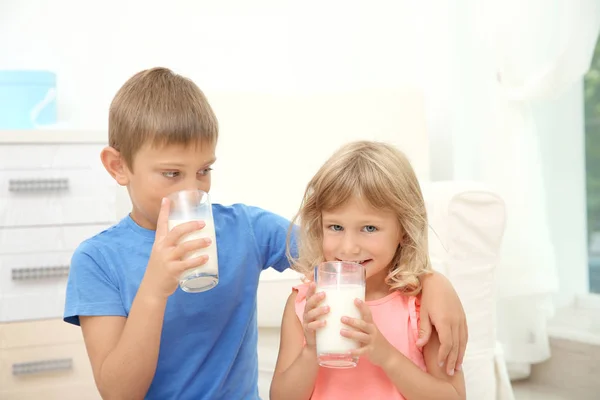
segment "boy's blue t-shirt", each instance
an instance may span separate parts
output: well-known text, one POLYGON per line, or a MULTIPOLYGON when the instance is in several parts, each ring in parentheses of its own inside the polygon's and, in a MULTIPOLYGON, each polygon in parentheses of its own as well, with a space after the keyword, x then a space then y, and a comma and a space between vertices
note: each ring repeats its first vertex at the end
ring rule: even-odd
MULTIPOLYGON (((214 289, 201 293, 185 293, 180 288, 168 299, 165 314, 156 373, 147 394, 146 399, 194 399, 229 400, 258 399, 257 320, 256 310, 257 288, 261 271, 269 266, 283 272, 289 265, 286 255, 286 239, 290 221, 262 209, 237 204, 232 206, 213 205, 219 264, 219 283, 214 289)), ((83 242, 73 254, 67 288, 64 321, 78 325, 80 316, 127 316, 145 271, 156 233, 140 227, 128 216, 114 226, 83 242)))

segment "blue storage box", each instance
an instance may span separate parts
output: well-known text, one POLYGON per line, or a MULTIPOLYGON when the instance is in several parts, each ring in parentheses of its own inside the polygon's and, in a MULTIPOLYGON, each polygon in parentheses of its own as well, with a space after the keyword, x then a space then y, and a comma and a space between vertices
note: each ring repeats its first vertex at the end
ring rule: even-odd
POLYGON ((0 129, 33 129, 41 125, 48 125, 55 124, 57 119, 56 98, 56 77, 55 73, 48 71, 22 70, 0 70, 0 129))

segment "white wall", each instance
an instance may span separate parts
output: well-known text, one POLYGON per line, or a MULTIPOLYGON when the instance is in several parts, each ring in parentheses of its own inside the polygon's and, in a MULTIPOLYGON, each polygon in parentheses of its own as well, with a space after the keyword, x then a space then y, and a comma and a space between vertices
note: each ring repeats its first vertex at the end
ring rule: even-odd
MULTIPOLYGON (((194 79, 207 94, 216 111, 222 127, 213 193, 223 203, 239 201, 260 205, 287 216, 293 215, 307 180, 330 152, 344 141, 357 138, 375 138, 395 142, 409 154, 421 178, 446 179, 459 178, 478 179, 472 166, 478 156, 471 145, 457 142, 456 132, 485 130, 487 118, 481 96, 485 97, 485 87, 467 87, 477 72, 465 68, 480 46, 479 28, 470 22, 480 20, 475 2, 461 1, 459 7, 441 0, 415 2, 411 0, 335 1, 265 0, 173 0, 167 8, 164 2, 143 0, 88 2, 73 0, 5 0, 0 3, 0 68, 38 68, 55 70, 58 74, 60 120, 74 127, 105 129, 108 105, 116 90, 128 77, 140 69, 164 64, 194 79), (429 150, 426 130, 432 139, 429 150)), ((579 138, 563 136, 567 143, 560 142, 560 131, 582 128, 576 93, 552 105, 544 105, 547 119, 536 112, 540 124, 547 125, 550 145, 543 149, 545 159, 560 159, 567 168, 558 168, 558 163, 545 171, 551 197, 549 205, 554 240, 561 244, 559 265, 566 263, 584 265, 584 224, 582 213, 570 219, 559 210, 582 208, 582 171, 579 138), (566 231, 576 232, 567 245, 558 237, 566 231), (567 199, 564 193, 577 193, 567 199), (551 181, 559 174, 564 179, 551 181)), ((583 267, 572 278, 571 294, 581 292, 585 283, 583 267)))
POLYGON ((206 93, 214 107, 222 127, 215 177, 214 196, 224 202, 240 201, 260 205, 290 217, 295 210, 306 181, 333 149, 348 139, 373 138, 395 142, 408 153, 422 179, 428 178, 429 163, 421 87, 428 63, 419 40, 424 32, 423 11, 411 1, 328 1, 233 0, 209 1, 175 0, 169 3, 143 0, 88 2, 69 0, 6 0, 0 3, 0 68, 50 69, 58 73, 59 119, 72 127, 105 129, 108 105, 117 88, 131 75, 141 69, 159 65, 166 66, 194 79, 206 93))
POLYGON ((243 201, 263 206, 290 217, 296 210, 303 193, 304 186, 326 158, 344 141, 363 138, 371 138, 395 143, 410 155, 421 177, 426 177, 428 169, 427 146, 424 124, 422 99, 418 93, 406 90, 359 90, 342 93, 336 92, 305 95, 292 95, 244 93, 212 96, 213 105, 222 122, 222 136, 215 175, 214 195, 220 197, 224 202, 243 201))

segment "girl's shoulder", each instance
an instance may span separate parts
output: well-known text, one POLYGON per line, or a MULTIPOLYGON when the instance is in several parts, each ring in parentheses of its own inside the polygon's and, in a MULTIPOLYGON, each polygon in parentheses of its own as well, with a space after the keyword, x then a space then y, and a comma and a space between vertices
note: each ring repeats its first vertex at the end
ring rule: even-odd
POLYGON ((296 303, 304 302, 302 301, 306 300, 306 297, 307 293, 311 282, 306 282, 299 285, 293 286, 292 288, 292 292, 297 294, 296 295, 296 303))
POLYGON ((305 283, 298 285, 292 287, 292 292, 289 297, 295 296, 294 302, 295 310, 297 317, 302 321, 302 317, 304 312, 304 308, 306 303, 306 298, 310 283, 311 282, 305 282, 305 283))

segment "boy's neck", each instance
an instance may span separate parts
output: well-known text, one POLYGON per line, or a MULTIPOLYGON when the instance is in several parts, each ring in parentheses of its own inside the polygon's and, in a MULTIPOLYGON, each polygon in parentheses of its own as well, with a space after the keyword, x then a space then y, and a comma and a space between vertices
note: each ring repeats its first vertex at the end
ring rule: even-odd
POLYGON ((145 229, 156 231, 156 223, 154 223, 150 221, 140 212, 134 208, 133 208, 129 215, 132 220, 139 226, 145 229))

